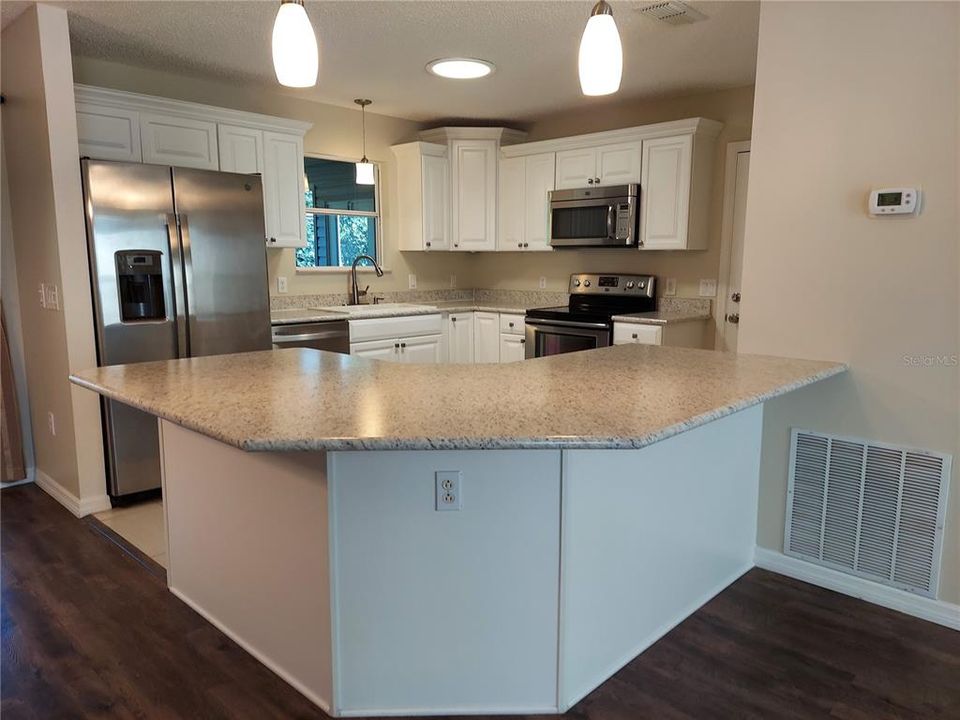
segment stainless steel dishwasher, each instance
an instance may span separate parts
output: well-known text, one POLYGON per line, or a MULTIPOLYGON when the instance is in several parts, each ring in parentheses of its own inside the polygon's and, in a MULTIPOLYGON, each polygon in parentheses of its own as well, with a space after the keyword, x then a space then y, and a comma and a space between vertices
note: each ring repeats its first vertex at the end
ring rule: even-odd
POLYGON ((314 322, 272 325, 272 341, 275 348, 282 349, 294 347, 310 348, 345 354, 350 354, 350 345, 349 324, 346 320, 314 322))

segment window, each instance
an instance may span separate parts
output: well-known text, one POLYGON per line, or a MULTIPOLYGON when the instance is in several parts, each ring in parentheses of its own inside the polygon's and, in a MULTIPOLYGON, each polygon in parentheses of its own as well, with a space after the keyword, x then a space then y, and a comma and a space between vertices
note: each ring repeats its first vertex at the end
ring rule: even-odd
POLYGON ((306 229, 307 247, 296 249, 296 264, 297 268, 349 267, 358 255, 367 254, 379 259, 379 213, 377 193, 378 185, 356 185, 356 168, 353 162, 307 157, 304 164, 306 211, 306 229))

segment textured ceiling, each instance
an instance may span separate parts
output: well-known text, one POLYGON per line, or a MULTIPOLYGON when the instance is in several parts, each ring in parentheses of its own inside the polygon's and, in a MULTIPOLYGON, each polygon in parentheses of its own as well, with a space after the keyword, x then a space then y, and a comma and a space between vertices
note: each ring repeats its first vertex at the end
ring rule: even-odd
MULTIPOLYGON (((376 101, 371 111, 425 121, 442 119, 523 120, 605 101, 581 96, 576 71, 578 42, 593 1, 482 1, 359 0, 328 2, 305 2, 319 40, 321 59, 319 84, 310 90, 282 92, 349 107, 354 97, 365 96, 376 101), (445 56, 472 56, 494 61, 498 70, 486 79, 460 82, 435 78, 423 69, 428 60, 445 56)), ((272 23, 278 4, 275 0, 137 1, 52 1, 69 10, 73 53, 201 77, 257 84, 276 89, 269 52, 272 23)), ((757 2, 690 2, 708 18, 692 25, 670 26, 640 15, 636 10, 649 2, 611 2, 624 44, 625 66, 620 98, 672 95, 751 84, 754 80, 759 6, 757 2)), ((29 3, 2 0, 4 24, 29 3)))

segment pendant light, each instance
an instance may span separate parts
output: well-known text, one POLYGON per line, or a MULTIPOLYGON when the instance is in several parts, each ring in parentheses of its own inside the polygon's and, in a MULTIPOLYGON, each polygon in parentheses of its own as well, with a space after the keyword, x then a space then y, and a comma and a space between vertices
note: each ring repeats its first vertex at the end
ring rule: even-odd
POLYGON ((317 83, 319 61, 316 35, 305 10, 303 0, 281 0, 274 24, 272 38, 272 54, 275 72, 278 82, 283 86, 299 88, 312 87, 317 83))
POLYGON ((356 183, 359 185, 374 185, 375 181, 374 164, 367 159, 365 151, 365 108, 373 102, 368 99, 355 99, 354 102, 361 107, 362 123, 362 133, 363 153, 361 161, 356 163, 356 183))
POLYGON ((623 59, 621 42, 611 7, 605 0, 599 0, 593 8, 580 42, 578 63, 580 84, 583 94, 589 96, 609 95, 618 91, 621 83, 623 59))

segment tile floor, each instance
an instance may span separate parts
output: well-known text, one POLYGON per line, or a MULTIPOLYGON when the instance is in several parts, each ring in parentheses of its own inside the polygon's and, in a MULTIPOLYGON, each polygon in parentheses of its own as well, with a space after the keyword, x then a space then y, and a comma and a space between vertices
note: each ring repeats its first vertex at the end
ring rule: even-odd
POLYGON ((115 508, 94 514, 98 520, 164 567, 167 567, 165 530, 162 501, 158 499, 126 507, 115 508))

